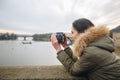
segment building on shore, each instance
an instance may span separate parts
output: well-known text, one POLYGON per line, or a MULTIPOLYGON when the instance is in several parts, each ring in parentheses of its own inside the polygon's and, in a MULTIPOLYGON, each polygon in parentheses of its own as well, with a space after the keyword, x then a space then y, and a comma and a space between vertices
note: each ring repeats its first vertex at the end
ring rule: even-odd
POLYGON ((116 47, 120 47, 120 32, 114 32, 113 35, 113 39, 115 43, 116 47))
POLYGON ((120 47, 120 24, 119 26, 111 30, 110 35, 111 39, 112 37, 115 43, 116 47, 120 47))

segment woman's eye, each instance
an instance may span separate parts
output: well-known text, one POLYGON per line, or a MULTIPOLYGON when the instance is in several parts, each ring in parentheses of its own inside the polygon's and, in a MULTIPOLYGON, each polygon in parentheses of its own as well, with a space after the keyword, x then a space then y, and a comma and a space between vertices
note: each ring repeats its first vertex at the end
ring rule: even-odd
POLYGON ((72 34, 74 33, 72 32, 71 32, 72 34))

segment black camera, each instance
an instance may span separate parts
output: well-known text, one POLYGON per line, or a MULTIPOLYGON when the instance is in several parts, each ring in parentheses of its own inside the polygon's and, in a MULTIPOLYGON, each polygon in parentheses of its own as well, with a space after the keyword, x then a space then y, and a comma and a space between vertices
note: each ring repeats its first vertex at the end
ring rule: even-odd
POLYGON ((68 46, 73 44, 72 39, 71 38, 66 36, 65 33, 61 32, 57 32, 56 35, 56 37, 58 41, 58 43, 65 43, 65 42, 67 38, 67 44, 68 46))
POLYGON ((58 43, 65 43, 66 39, 66 37, 64 33, 62 32, 57 32, 56 35, 56 37, 58 41, 58 43))

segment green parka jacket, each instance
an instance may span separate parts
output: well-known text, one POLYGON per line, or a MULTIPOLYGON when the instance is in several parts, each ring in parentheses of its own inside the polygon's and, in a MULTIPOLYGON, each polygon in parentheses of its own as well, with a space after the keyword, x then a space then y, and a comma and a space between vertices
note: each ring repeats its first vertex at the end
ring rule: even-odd
POLYGON ((81 35, 83 36, 78 37, 78 39, 75 45, 82 45, 80 46, 72 46, 76 48, 74 49, 77 50, 77 48, 80 53, 79 58, 75 58, 78 57, 78 56, 75 57, 75 53, 73 53, 77 51, 72 50, 69 47, 64 50, 62 50, 56 54, 58 59, 64 66, 69 73, 74 76, 85 77, 86 79, 87 80, 120 80, 120 61, 119 57, 116 56, 113 52, 115 51, 115 47, 113 42, 112 39, 107 36, 108 34, 107 30, 108 31, 106 27, 100 26, 102 27, 95 27, 90 29, 86 31, 87 32, 81 35), (86 46, 84 45, 82 44, 86 44, 86 46), (84 41, 87 40, 89 41, 84 41), (82 50, 79 50, 80 49, 82 50))

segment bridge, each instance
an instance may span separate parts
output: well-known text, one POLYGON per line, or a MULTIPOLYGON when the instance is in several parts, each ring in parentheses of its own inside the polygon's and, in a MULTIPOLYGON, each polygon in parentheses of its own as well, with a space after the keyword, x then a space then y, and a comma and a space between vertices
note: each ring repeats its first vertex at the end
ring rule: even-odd
POLYGON ((23 37, 24 39, 25 41, 27 37, 33 37, 33 35, 23 35, 17 34, 17 37, 23 37))

